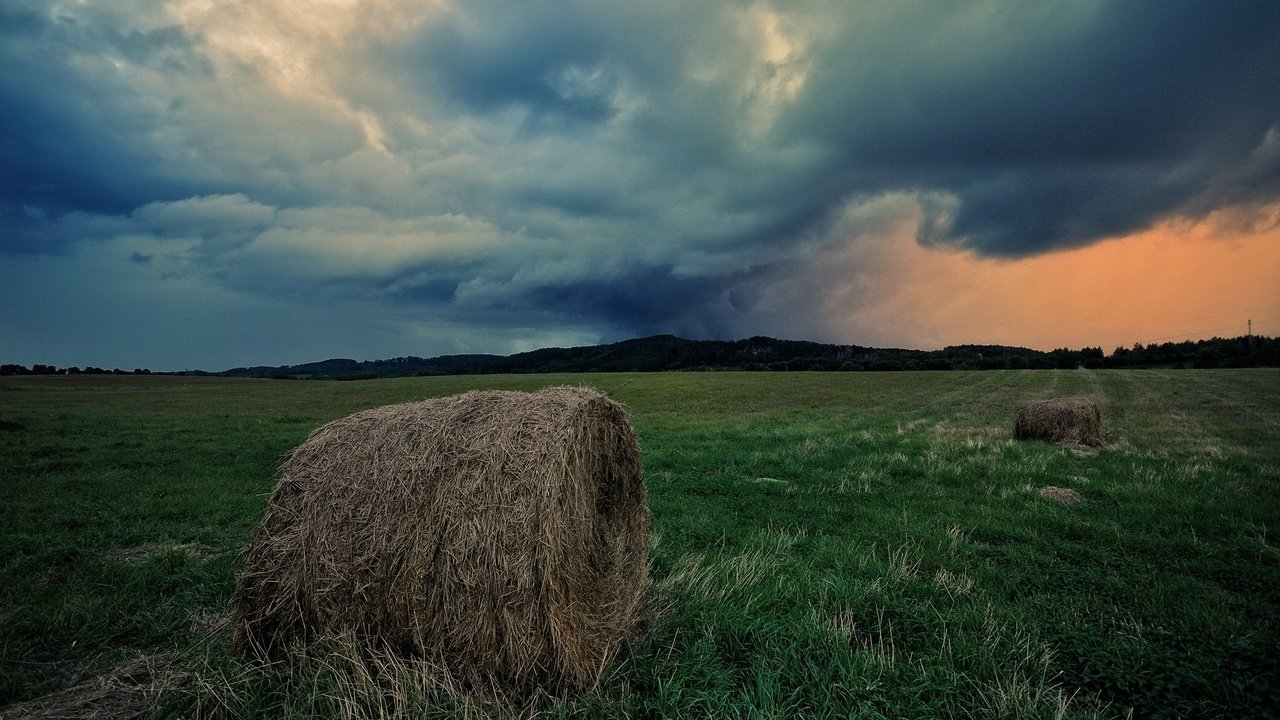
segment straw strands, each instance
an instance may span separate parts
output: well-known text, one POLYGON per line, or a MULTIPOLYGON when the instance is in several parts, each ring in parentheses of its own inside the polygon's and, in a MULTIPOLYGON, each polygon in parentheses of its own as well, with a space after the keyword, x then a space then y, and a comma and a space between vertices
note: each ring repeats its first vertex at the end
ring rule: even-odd
POLYGON ((270 660, 291 644, 344 635, 415 656, 439 660, 451 670, 511 687, 538 685, 591 685, 638 618, 647 580, 649 516, 637 442, 623 407, 589 388, 561 386, 537 392, 484 391, 363 411, 323 426, 292 452, 249 551, 233 599, 232 648, 242 654, 270 660))
POLYGON ((1015 439, 1040 439, 1058 443, 1097 446, 1104 444, 1105 436, 1101 421, 1101 414, 1097 403, 1092 397, 1065 397, 1034 402, 1020 409, 1015 420, 1013 435, 1015 439))

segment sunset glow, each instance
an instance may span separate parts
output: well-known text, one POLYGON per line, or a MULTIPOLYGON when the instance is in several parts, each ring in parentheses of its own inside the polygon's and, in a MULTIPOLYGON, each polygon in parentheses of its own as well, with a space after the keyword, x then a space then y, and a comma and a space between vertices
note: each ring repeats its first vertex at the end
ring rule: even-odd
POLYGON ((1238 228, 1212 218, 1197 222, 1165 222, 1152 229, 1082 248, 1015 260, 980 258, 971 253, 922 247, 909 237, 896 238, 883 255, 877 255, 872 273, 880 280, 862 291, 843 331, 854 337, 881 336, 880 342, 935 348, 964 343, 1012 345, 1043 349, 1100 345, 1106 352, 1120 345, 1243 335, 1251 318, 1254 334, 1280 335, 1280 229, 1271 217, 1263 228, 1238 228), (895 333, 894 325, 906 326, 895 333))

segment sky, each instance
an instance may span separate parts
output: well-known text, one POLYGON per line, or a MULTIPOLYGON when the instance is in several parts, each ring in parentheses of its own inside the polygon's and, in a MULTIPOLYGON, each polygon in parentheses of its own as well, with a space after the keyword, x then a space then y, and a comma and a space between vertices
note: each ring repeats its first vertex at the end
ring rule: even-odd
POLYGON ((668 333, 696 339, 781 338, 926 349, 969 343, 1076 348, 1204 337, 1280 332, 1280 3, 1164 0, 778 2, 491 2, 472 0, 4 0, 0 17, 0 362, 178 370, 474 352, 507 353, 668 333))

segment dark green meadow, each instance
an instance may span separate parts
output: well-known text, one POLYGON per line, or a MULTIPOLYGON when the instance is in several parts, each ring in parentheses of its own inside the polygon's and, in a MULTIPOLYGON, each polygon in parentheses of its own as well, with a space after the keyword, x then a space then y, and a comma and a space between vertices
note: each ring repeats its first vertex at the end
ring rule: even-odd
POLYGON ((336 382, 169 377, 0 377, 0 707, 55 692, 141 655, 170 652, 190 680, 162 697, 154 716, 422 717, 502 712, 484 699, 467 698, 395 661, 300 659, 296 666, 257 670, 226 657, 223 622, 238 562, 273 487, 281 456, 320 424, 360 409, 482 387, 533 390, 550 384, 590 384, 629 406, 643 449, 653 521, 651 615, 592 691, 541 698, 533 709, 551 716, 614 717, 1280 717, 1280 369, 844 373, 691 373, 479 376, 336 382), (1011 441, 1013 414, 1025 402, 1065 394, 1097 394, 1113 440, 1099 450, 1011 441), (1083 500, 1068 507, 1038 494, 1046 485, 1073 489, 1083 500))

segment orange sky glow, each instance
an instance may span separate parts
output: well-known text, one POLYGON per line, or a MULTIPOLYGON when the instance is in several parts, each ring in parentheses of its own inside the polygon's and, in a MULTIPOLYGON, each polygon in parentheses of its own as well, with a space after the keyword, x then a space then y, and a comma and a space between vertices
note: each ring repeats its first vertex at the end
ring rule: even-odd
POLYGON ((1016 260, 982 259, 968 252, 920 246, 907 232, 888 242, 862 276, 872 278, 860 288, 858 312, 840 329, 850 336, 866 334, 894 336, 893 328, 900 326, 904 343, 928 349, 955 344, 1005 344, 1039 348, 1101 346, 1105 351, 1139 342, 1145 343, 1243 335, 1249 318, 1255 334, 1280 336, 1280 206, 1272 206, 1252 223, 1218 212, 1199 222, 1164 222, 1146 231, 1081 248, 1016 260))

